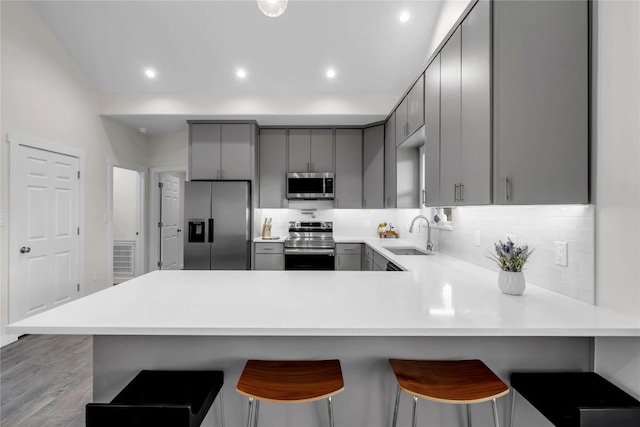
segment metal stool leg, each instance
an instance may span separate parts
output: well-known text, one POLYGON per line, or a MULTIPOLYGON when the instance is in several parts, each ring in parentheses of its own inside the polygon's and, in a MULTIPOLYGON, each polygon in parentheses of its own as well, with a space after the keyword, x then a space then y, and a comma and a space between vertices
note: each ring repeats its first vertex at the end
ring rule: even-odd
POLYGON ((472 422, 471 418, 470 405, 468 404, 466 405, 467 421, 467 425, 468 427, 472 427, 472 422))
POLYGON ((515 407, 516 393, 515 389, 512 389, 511 409, 510 416, 510 420, 509 427, 514 427, 515 407))
POLYGON ((417 425, 417 404, 418 400, 417 396, 413 396, 413 402, 414 400, 413 407, 412 426, 412 427, 416 427, 417 425))
POLYGON ((332 404, 332 399, 330 395, 327 399, 328 401, 328 407, 329 417, 330 427, 334 427, 334 418, 332 404))
POLYGON ((497 403, 495 398, 493 399, 492 400, 492 407, 493 411, 494 423, 495 427, 499 427, 499 421, 497 407, 497 403))
POLYGON ((220 388, 219 399, 221 422, 221 427, 225 427, 224 407, 223 404, 223 390, 221 389, 220 388))
POLYGON ((395 402, 394 410, 392 427, 396 427, 397 426, 397 422, 399 403, 401 390, 399 385, 397 385, 397 390, 395 402))
POLYGON ((249 407, 248 412, 247 427, 251 427, 251 423, 253 408, 254 400, 253 398, 249 398, 249 407))
POLYGON ((253 427, 257 427, 258 425, 258 421, 260 404, 260 400, 256 400, 255 402, 254 419, 253 427))

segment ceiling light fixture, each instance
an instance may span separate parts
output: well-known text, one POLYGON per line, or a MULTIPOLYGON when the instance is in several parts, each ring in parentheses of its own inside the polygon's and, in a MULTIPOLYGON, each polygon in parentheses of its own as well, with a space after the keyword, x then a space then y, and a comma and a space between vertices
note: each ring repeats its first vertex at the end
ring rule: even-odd
POLYGON ((402 11, 399 17, 400 22, 404 23, 408 21, 410 19, 410 15, 409 12, 405 11, 402 11))
POLYGON ((337 75, 336 74, 335 70, 330 68, 330 69, 327 70, 326 75, 329 78, 333 78, 337 75))
POLYGON ((147 77, 152 79, 156 77, 156 71, 153 69, 149 68, 144 71, 144 72, 147 77))
POLYGON ((242 79, 246 77, 246 71, 243 69, 238 69, 236 73, 237 77, 242 78, 242 79))
POLYGON ((139 133, 144 134, 147 132, 147 129, 143 127, 141 127, 137 130, 139 130, 139 133))
POLYGON ((259 8, 266 16, 271 17, 277 17, 281 15, 286 10, 287 6, 288 0, 257 0, 259 8))

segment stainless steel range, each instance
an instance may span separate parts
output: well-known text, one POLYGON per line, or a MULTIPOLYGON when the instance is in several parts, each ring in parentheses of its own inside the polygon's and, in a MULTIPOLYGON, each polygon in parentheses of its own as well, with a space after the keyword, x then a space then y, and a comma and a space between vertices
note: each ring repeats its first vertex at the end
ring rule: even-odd
POLYGON ((284 241, 285 270, 335 270, 335 241, 333 237, 333 223, 329 221, 325 221, 321 222, 317 221, 309 222, 291 221, 289 224, 289 235, 284 241))

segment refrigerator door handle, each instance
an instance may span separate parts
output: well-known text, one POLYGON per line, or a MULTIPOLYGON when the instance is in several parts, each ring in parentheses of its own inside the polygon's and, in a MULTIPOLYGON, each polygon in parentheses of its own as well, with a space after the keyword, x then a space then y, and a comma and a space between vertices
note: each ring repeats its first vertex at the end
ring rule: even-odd
POLYGON ((211 243, 215 242, 214 241, 214 219, 210 218, 209 218, 208 222, 209 228, 209 232, 208 241, 211 243))

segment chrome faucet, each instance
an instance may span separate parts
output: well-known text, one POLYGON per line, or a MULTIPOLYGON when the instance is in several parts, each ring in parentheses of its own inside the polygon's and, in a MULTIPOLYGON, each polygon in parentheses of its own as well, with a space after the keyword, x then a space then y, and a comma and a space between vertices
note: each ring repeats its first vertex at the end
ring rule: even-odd
POLYGON ((413 233, 414 228, 416 221, 420 219, 424 219, 426 221, 428 229, 427 241, 426 246, 426 250, 430 252, 433 250, 433 244, 431 238, 431 234, 430 221, 423 215, 417 215, 412 221, 409 230, 410 233, 413 233))

